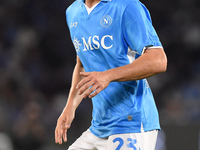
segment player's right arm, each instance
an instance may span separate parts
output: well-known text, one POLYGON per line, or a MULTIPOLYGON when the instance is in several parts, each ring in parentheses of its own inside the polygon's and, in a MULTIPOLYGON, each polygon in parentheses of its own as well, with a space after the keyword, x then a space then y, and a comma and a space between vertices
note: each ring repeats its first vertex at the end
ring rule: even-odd
POLYGON ((62 144, 62 137, 64 142, 68 141, 67 140, 67 129, 69 129, 73 120, 75 115, 75 111, 78 106, 82 100, 83 98, 83 96, 78 94, 78 90, 76 88, 77 84, 80 82, 83 77, 80 76, 80 72, 83 72, 84 70, 83 66, 78 56, 77 57, 77 62, 73 72, 72 82, 68 98, 66 105, 57 121, 57 125, 55 131, 55 142, 61 144, 62 144))

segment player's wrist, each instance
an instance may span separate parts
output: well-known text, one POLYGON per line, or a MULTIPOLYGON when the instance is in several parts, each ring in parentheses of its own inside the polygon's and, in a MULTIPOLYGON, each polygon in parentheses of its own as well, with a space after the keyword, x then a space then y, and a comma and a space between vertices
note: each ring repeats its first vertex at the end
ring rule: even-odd
POLYGON ((70 113, 71 114, 75 113, 76 108, 72 105, 67 105, 64 109, 62 113, 62 114, 66 114, 70 113))
POLYGON ((105 80, 106 82, 107 80, 107 84, 108 83, 112 82, 112 75, 110 71, 111 70, 109 70, 102 72, 105 80))

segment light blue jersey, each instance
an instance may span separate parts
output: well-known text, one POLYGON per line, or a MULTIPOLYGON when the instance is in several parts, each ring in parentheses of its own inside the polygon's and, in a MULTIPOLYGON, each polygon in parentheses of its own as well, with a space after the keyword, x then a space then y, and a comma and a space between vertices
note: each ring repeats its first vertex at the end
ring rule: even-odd
MULTIPOLYGON (((88 14, 83 0, 77 0, 67 9, 66 13, 67 21, 70 32, 71 38, 74 44, 77 53, 83 65, 86 72, 99 71, 103 71, 129 64, 142 55, 144 48, 150 46, 161 46, 159 39, 152 25, 149 13, 145 6, 139 0, 103 0, 88 14)), ((125 133, 136 133, 144 131, 148 131, 156 129, 160 129, 158 113, 153 96, 146 79, 141 80, 124 82, 111 82, 109 86, 92 99, 93 107, 93 116, 92 123, 90 130, 93 134, 99 137, 108 137, 109 135, 125 133)))

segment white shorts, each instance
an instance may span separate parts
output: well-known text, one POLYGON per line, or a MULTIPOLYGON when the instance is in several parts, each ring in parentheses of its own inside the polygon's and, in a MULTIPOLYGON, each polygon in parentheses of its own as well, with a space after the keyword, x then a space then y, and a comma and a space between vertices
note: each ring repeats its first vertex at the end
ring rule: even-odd
POLYGON ((112 135, 107 138, 101 138, 97 137, 91 133, 89 129, 83 133, 69 148, 68 150, 155 150, 155 148, 157 137, 158 131, 156 130, 150 131, 148 132, 136 133, 120 134, 112 135))

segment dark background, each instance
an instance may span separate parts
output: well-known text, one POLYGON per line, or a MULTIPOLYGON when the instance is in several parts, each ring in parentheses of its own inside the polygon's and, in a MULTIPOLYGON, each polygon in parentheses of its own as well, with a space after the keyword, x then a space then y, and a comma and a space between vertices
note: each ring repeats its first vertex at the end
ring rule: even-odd
MULTIPOLYGON (((68 142, 60 146, 54 143, 54 129, 56 125, 56 121, 65 105, 71 83, 72 72, 76 61, 76 54, 70 38, 65 18, 65 9, 74 1, 70 0, 32 0, 0 0, 0 149, 5 150, 64 150, 85 130, 89 127, 91 119, 91 100, 85 99, 80 105, 76 113, 76 117, 71 128, 68 132, 68 142)), ((161 125, 163 130, 159 134, 157 150, 200 150, 200 71, 200 4, 200 0, 141 0, 147 7, 151 13, 153 24, 156 29, 164 48, 168 58, 168 68, 166 72, 155 76, 148 79, 156 100, 156 103, 159 110, 161 125)))

